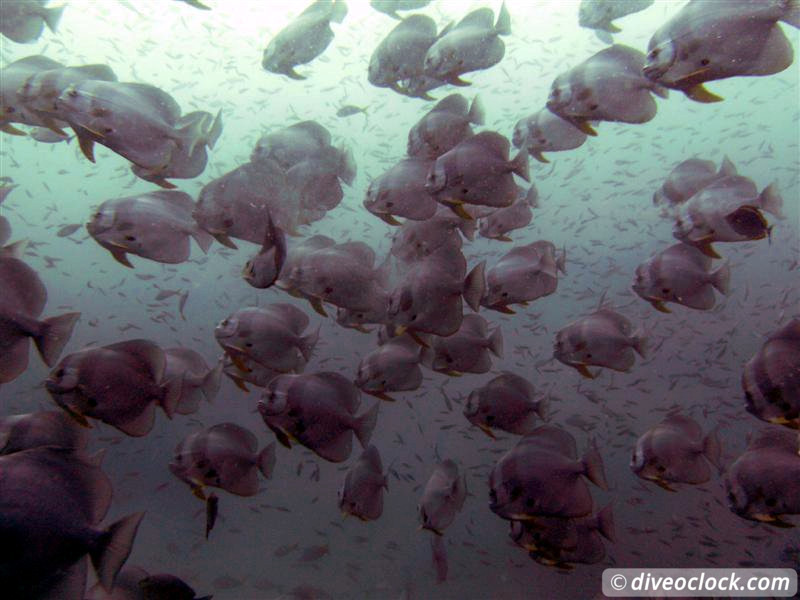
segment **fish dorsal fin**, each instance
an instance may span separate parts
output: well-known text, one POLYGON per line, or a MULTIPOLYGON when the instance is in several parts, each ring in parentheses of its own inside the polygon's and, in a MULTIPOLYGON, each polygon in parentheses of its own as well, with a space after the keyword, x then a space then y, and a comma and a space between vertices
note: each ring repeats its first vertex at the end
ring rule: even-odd
POLYGON ((286 128, 286 130, 297 130, 301 131, 308 136, 317 141, 321 148, 331 145, 331 137, 330 133, 326 128, 315 121, 303 121, 294 124, 286 128))
POLYGON ((167 124, 171 125, 175 124, 180 117, 181 111, 180 107, 171 95, 155 86, 147 84, 127 82, 122 83, 114 82, 115 86, 129 96, 140 101, 146 105, 138 107, 144 111, 152 110, 157 113, 167 124))
POLYGON ((91 64, 93 65, 88 65, 69 67, 69 70, 81 76, 81 78, 86 79, 106 81, 117 81, 118 79, 115 73, 108 65, 100 64, 91 64))
POLYGON ((166 358, 162 349, 152 341, 144 339, 135 339, 116 343, 106 346, 105 348, 112 351, 121 353, 131 357, 147 368, 152 377, 154 382, 160 383, 163 377, 166 365, 166 358))
POLYGON ((468 333, 484 339, 488 336, 488 326, 486 320, 478 314, 468 314, 463 317, 462 324, 460 330, 463 333, 468 333))
POLYGON ((455 93, 448 96, 439 101, 431 110, 430 112, 446 112, 463 116, 467 114, 469 110, 469 102, 463 95, 455 93))
POLYGON ((692 440, 701 440, 703 436, 703 432, 701 427, 697 422, 690 418, 681 414, 672 414, 663 419, 661 424, 678 430, 692 440))
POLYGON ((375 253, 373 249, 365 243, 356 241, 351 241, 338 244, 337 248, 345 253, 359 263, 371 269, 373 266, 375 259, 375 253))
POLYGON ((360 391, 352 382, 340 374, 335 372, 320 372, 312 375, 326 386, 332 390, 331 399, 341 406, 350 414, 354 414, 360 405, 360 391))
POLYGON ((736 175, 738 174, 735 166, 726 154, 722 159, 718 174, 721 177, 736 175))
POLYGON ((510 143, 505 137, 498 133, 491 131, 485 131, 479 133, 461 143, 480 147, 484 151, 507 162, 510 149, 510 143))
POLYGON ((713 180, 698 194, 718 196, 722 195, 735 198, 751 200, 758 197, 758 190, 755 184, 750 178, 738 175, 732 175, 713 180))
POLYGON ((304 312, 293 305, 284 303, 275 303, 264 307, 271 313, 279 317, 291 331, 300 336, 309 323, 309 318, 304 312))
POLYGON ((367 464, 371 471, 382 474, 383 472, 382 462, 378 451, 375 446, 370 444, 363 452, 360 459, 363 460, 365 464, 367 464))
POLYGON ((35 55, 23 58, 14 62, 12 65, 22 65, 34 67, 40 70, 51 70, 60 68, 64 66, 62 63, 41 55, 35 55))
POLYGON ((609 308, 605 307, 597 310, 594 314, 594 316, 604 319, 613 323, 615 327, 619 329, 623 335, 630 335, 632 328, 630 321, 625 317, 609 308))
POLYGON ((232 440, 239 444, 251 454, 255 455, 258 449, 258 441, 255 435, 249 430, 237 424, 229 422, 224 422, 213 426, 208 429, 209 434, 218 434, 227 439, 232 440))
POLYGON ((610 60, 624 69, 628 73, 640 76, 645 62, 645 55, 640 51, 625 45, 616 44, 602 50, 593 56, 591 60, 610 60))
POLYGON ((168 362, 170 356, 173 356, 185 364, 190 372, 201 374, 204 374, 208 368, 203 358, 195 351, 189 348, 177 347, 164 349, 168 362))
POLYGON ((747 451, 770 450, 785 451, 796 455, 799 451, 800 442, 796 431, 780 427, 773 426, 769 426, 760 430, 752 440, 748 446, 747 451))
POLYGON ((471 28, 479 28, 489 30, 494 29, 494 14, 491 8, 485 7, 484 8, 480 8, 468 14, 456 25, 454 29, 471 28))
POLYGON ((432 18, 426 15, 420 14, 414 14, 405 18, 394 28, 393 32, 404 31, 413 31, 429 35, 431 38, 435 38, 437 34, 437 29, 436 24, 432 18))
POLYGON ((557 427, 549 425, 544 425, 537 428, 520 440, 519 445, 525 444, 549 450, 563 455, 569 458, 577 459, 577 446, 574 437, 567 432, 557 427))
POLYGON ((800 342, 800 319, 796 318, 785 325, 768 336, 769 341, 779 339, 800 342))
POLYGON ((152 196, 165 203, 172 204, 185 210, 191 212, 195 207, 195 202, 189 194, 178 190, 159 190, 147 194, 144 196, 152 196))
POLYGON ((693 246, 682 243, 677 243, 665 250, 662 254, 678 257, 682 259, 687 260, 694 264, 699 268, 706 271, 712 266, 712 259, 693 246))
POLYGON ((526 379, 516 374, 509 371, 505 371, 493 380, 493 383, 497 383, 513 389, 517 391, 522 395, 530 400, 532 400, 535 394, 534 386, 526 379))

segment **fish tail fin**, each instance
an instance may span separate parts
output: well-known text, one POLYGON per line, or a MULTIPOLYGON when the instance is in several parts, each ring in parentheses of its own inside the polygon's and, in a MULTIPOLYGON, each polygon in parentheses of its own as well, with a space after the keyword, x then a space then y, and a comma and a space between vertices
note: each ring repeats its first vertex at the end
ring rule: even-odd
POLYGON ((46 319, 42 322, 41 327, 37 335, 33 338, 40 355, 47 366, 51 367, 54 366, 65 345, 69 341, 74 327, 82 313, 74 312, 46 319))
POLYGON ((99 535, 99 539, 95 546, 90 552, 90 557, 100 583, 105 590, 111 590, 117 574, 127 559, 131 551, 136 534, 144 512, 137 512, 122 518, 111 525, 99 535))
POLYGON ((738 174, 736 167, 728 157, 728 155, 724 156, 719 169, 718 174, 720 177, 725 176, 730 176, 738 174))
POLYGON ((646 354, 648 349, 648 341, 644 330, 640 329, 635 332, 632 338, 632 345, 634 349, 642 358, 646 358, 646 354))
POLYGON ((720 472, 722 471, 721 455, 722 451, 721 444, 718 433, 719 427, 717 426, 704 438, 702 451, 704 455, 713 466, 720 472))
POLYGON ((314 332, 299 339, 299 349, 306 362, 311 360, 312 353, 319 339, 321 326, 319 326, 314 332))
POLYGON ((50 30, 53 32, 56 32, 59 23, 65 6, 61 6, 56 8, 45 8, 42 17, 50 30))
POLYGON ((669 96, 669 91, 667 87, 654 83, 653 83, 648 86, 651 92, 659 97, 666 100, 669 96))
POLYGON ((339 23, 343 22, 343 21, 346 16, 348 11, 346 3, 342 0, 334 0, 334 3, 332 7, 331 12, 330 20, 339 23))
POLYGON ((221 135, 223 126, 221 116, 222 111, 220 108, 210 127, 205 134, 205 145, 209 148, 213 148, 215 144, 221 135))
POLYGON ((354 430, 356 436, 363 447, 366 448, 369 444, 370 439, 377 423, 378 411, 379 413, 380 402, 376 402, 373 407, 356 419, 354 430))
POLYGON ((783 205, 783 200, 774 182, 763 189, 758 198, 760 208, 780 219, 786 218, 782 211, 783 205))
POLYGON ((609 45, 614 43, 611 33, 605 30, 599 29, 595 29, 595 33, 598 39, 602 42, 609 45))
POLYGON ((192 237, 193 237, 205 255, 208 251, 215 238, 211 234, 204 230, 199 227, 194 227, 191 232, 192 237))
POLYGON ((615 542, 615 528, 612 504, 607 504, 597 515, 598 531, 611 542, 615 542))
POLYGON ((528 160, 529 152, 523 148, 510 163, 511 171, 515 173, 526 181, 530 182, 529 165, 528 160))
POLYGON ((0 248, 0 255, 21 259, 28 245, 28 239, 23 239, 8 245, 0 248))
POLYGON ((192 155, 196 147, 201 143, 206 144, 208 132, 203 129, 205 120, 202 116, 196 117, 175 130, 175 134, 179 141, 187 146, 186 151, 188 155, 192 155))
POLYGON ((162 383, 163 396, 160 401, 160 405, 169 419, 172 419, 175 413, 182 394, 183 384, 183 377, 175 377, 162 383))
POLYGON ((542 421, 547 421, 549 414, 550 404, 550 400, 549 396, 543 396, 536 401, 536 406, 535 411, 542 421))
POLYGON ((463 289, 463 294, 464 299, 473 311, 478 312, 480 307, 480 303, 485 293, 485 261, 482 261, 469 272, 464 280, 463 289))
POLYGON ((511 35, 511 20, 510 15, 505 5, 504 1, 499 12, 497 21, 494 28, 497 35, 511 35))
POLYGON ((787 0, 784 13, 780 20, 799 29, 800 27, 800 0, 787 0))
POLYGON ((257 458, 257 465, 259 470, 266 479, 271 479, 276 461, 276 443, 273 441, 262 449, 257 458))
POLYGON ((488 339, 489 345, 489 350, 497 357, 503 359, 503 339, 501 327, 497 326, 488 339))
POLYGON ((588 479, 599 487, 604 490, 608 490, 608 486, 604 471, 604 464, 601 455, 592 442, 591 446, 584 454, 581 461, 585 470, 584 472, 588 479))
POLYGON ((340 149, 341 163, 338 175, 348 186, 352 186, 357 174, 357 164, 356 166, 354 155, 351 148, 343 145, 340 149))
POLYGON ((462 234, 466 239, 470 241, 474 241, 475 234, 477 227, 476 220, 469 220, 461 219, 457 225, 462 234))
POLYGON ((207 401, 210 402, 215 398, 219 390, 221 382, 221 378, 223 371, 223 363, 220 359, 215 367, 208 372, 203 379, 200 388, 207 401))
POLYGON ((469 122, 478 125, 485 125, 485 111, 483 103, 479 95, 476 95, 473 100, 468 115, 469 122))
POLYGON ((566 248, 567 247, 563 246, 561 255, 556 259, 556 266, 558 271, 561 271, 562 274, 566 275, 566 248))
POLYGON ((730 290, 730 267, 727 261, 716 270, 711 273, 711 284, 724 295, 728 294, 730 290))

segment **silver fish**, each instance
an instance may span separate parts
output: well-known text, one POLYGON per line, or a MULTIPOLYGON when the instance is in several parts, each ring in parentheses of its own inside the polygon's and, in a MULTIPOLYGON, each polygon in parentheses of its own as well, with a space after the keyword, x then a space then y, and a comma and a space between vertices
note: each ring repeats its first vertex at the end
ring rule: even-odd
POLYGON ((383 496, 384 490, 388 490, 388 482, 387 477, 383 472, 383 468, 379 452, 374 445, 369 445, 364 450, 359 458, 348 471, 341 487, 338 492, 339 506, 343 513, 355 516, 363 521, 377 520, 381 515, 383 510, 383 496))
POLYGON ((33 43, 41 36, 45 23, 52 33, 56 31, 65 6, 51 8, 45 7, 49 0, 29 0, 25 2, 4 2, 0 9, 0 32, 9 39, 18 43, 33 43))
POLYGON ((534 430, 537 419, 545 419, 547 412, 547 401, 543 398, 537 398, 533 385, 523 377, 511 372, 505 372, 492 379, 483 386, 472 391, 469 395, 463 413, 468 420, 486 433, 489 437, 494 438, 493 428, 519 435, 529 434, 534 430))
POLYGON ((459 472, 458 465, 452 460, 448 459, 436 465, 424 488, 418 507, 418 514, 421 527, 441 536, 446 528, 451 525, 456 515, 463 507, 467 492, 465 475, 459 472))

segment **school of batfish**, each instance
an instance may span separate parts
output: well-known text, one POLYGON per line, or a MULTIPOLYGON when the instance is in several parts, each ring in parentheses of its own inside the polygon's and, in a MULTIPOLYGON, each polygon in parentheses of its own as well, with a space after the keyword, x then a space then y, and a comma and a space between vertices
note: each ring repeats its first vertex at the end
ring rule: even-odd
MULTIPOLYGON (((597 435, 576 439, 574 430, 590 431, 581 416, 555 422, 566 389, 618 373, 631 374, 658 354, 663 342, 654 325, 632 317, 632 304, 661 318, 690 323, 696 311, 719 311, 739 264, 723 257, 724 248, 748 242, 770 243, 788 208, 775 182, 760 190, 745 166, 693 157, 665 168, 659 187, 650 189, 654 211, 671 225, 674 238, 627 273, 632 301, 623 307, 606 292, 578 317, 544 333, 545 359, 514 370, 493 368, 509 351, 503 338, 544 298, 559 294, 559 280, 582 268, 567 245, 544 239, 520 243, 543 202, 528 158, 541 163, 588 143, 613 122, 629 128, 658 119, 658 108, 677 91, 698 107, 724 100, 705 86, 721 79, 778 74, 793 65, 793 48, 780 23, 800 29, 800 0, 689 0, 655 31, 643 50, 613 42, 614 21, 650 8, 654 0, 582 0, 575 24, 595 31, 606 47, 563 70, 551 83, 545 105, 505 127, 512 136, 486 128, 488 98, 447 92, 503 62, 513 20, 507 8, 480 8, 440 26, 426 11, 437 1, 372 0, 371 6, 395 21, 358 74, 392 100, 419 103, 418 120, 408 129, 406 154, 358 190, 356 157, 368 150, 335 141, 329 129, 311 117, 265 131, 232 169, 206 182, 195 196, 178 187, 203 174, 224 138, 223 110, 184 108, 156 82, 122 81, 111 67, 32 55, 3 64, 0 74, 0 131, 64 149, 73 138, 81 156, 103 168, 97 145, 128 161, 131 176, 150 191, 105 198, 85 214, 88 236, 112 255, 117 277, 152 262, 174 266, 191 261, 193 239, 205 256, 216 242, 238 261, 239 276, 265 300, 250 305, 229 303, 212 336, 168 347, 136 335, 104 336, 80 349, 69 347, 75 332, 98 323, 81 306, 48 308, 49 277, 30 265, 37 244, 14 236, 14 215, 0 216, 0 394, 40 360, 51 371, 35 392, 51 408, 14 415, 0 402, 0 596, 9 599, 198 599, 190 585, 174 574, 125 565, 147 513, 143 508, 109 519, 115 483, 105 471, 96 433, 145 438, 164 420, 187 421, 188 435, 170 441, 175 453, 150 457, 182 483, 175 495, 193 511, 204 503, 204 543, 213 543, 215 525, 241 497, 263 496, 282 484, 275 468, 304 447, 317 465, 312 480, 339 462, 338 510, 365 522, 381 519, 392 476, 403 485, 399 464, 383 464, 385 412, 408 392, 430 390, 448 378, 474 374, 470 392, 460 397, 463 430, 485 434, 495 449, 484 478, 454 453, 423 465, 428 478, 418 484, 417 526, 431 533, 430 556, 438 583, 448 580, 448 530, 468 503, 482 503, 485 521, 505 520, 511 542, 538 563, 564 571, 603 561, 618 535, 612 501, 600 508, 593 495, 610 490, 619 508, 632 484, 657 495, 717 481, 718 504, 778 536, 791 529, 800 507, 800 310, 774 311, 758 352, 739 365, 737 411, 757 427, 742 455, 725 461, 726 426, 701 426, 689 397, 656 414, 626 442, 631 472, 608 479, 597 435), (357 211, 387 229, 390 247, 384 256, 355 229, 348 238, 310 227, 342 211, 351 192, 364 199, 357 211), (320 331, 326 322, 372 342, 358 363, 325 366, 318 359, 338 351, 320 331), (259 432, 227 420, 196 419, 225 394, 264 422, 259 432), (558 391, 535 385, 537 371, 552 360, 565 365, 558 391), (478 256, 469 248, 482 237, 493 251, 478 256), (209 365, 209 346, 219 359, 209 365)), ((315 0, 267 42, 260 64, 265 77, 279 79, 282 91, 314 82, 314 65, 346 22, 349 7, 341 0, 315 0)), ((58 35, 59 21, 78 6, 48 6, 48 0, 0 3, 0 31, 12 45, 58 35)), ((13 167, 3 158, 0 204, 19 198, 13 167)), ((345 104, 336 113, 339 119, 368 118, 375 109, 345 104)), ((158 302, 176 296, 183 321, 189 291, 159 288, 158 302)), ((327 545, 306 547, 298 561, 313 563, 330 552, 327 545)), ((176 0, 203 11, 190 16, 214 15, 215 1, 176 0)), ((330 597, 322 590, 300 585, 290 597, 330 597)), ((56 234, 67 239, 82 227, 68 224, 56 234)), ((402 413, 391 412, 401 444, 402 413)))

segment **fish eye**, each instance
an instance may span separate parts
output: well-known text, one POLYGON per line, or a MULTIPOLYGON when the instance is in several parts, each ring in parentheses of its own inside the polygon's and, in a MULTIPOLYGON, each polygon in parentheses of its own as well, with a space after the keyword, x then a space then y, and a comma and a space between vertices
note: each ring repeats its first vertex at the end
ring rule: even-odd
POLYGON ((599 107, 597 104, 593 104, 588 107, 590 111, 595 111, 599 107))
POLYGON ((496 490, 492 488, 489 492, 490 501, 494 503, 498 502, 497 501, 497 495, 496 490))
POLYGON ((128 235, 130 236, 125 236, 125 240, 128 241, 136 241, 136 237, 134 236, 132 236, 128 235))
POLYGON ((657 468, 658 472, 661 473, 665 472, 667 468, 662 465, 658 465, 657 468))
POLYGON ((660 48, 655 48, 648 53, 648 58, 651 59, 657 58, 660 52, 660 48))
POLYGON ((56 370, 55 376, 56 378, 60 378, 64 376, 65 372, 63 368, 56 370))
POLYGON ((67 91, 67 95, 72 98, 76 98, 78 96, 78 92, 74 89, 67 91))
POLYGON ((670 293, 670 289, 668 288, 662 288, 662 293, 664 294, 668 294, 670 293))
POLYGON ((234 223, 233 219, 229 218, 227 218, 223 220, 223 226, 227 228, 233 227, 234 223))
POLYGON ((523 491, 521 486, 519 485, 515 485, 512 489, 510 493, 510 498, 515 499, 521 496, 523 491))
POLYGON ((702 66, 706 66, 710 64, 710 60, 708 58, 704 58, 700 61, 700 65, 702 66))
POLYGON ((776 506, 777 505, 777 501, 774 497, 772 498, 768 498, 764 501, 766 506, 771 508, 776 506))

